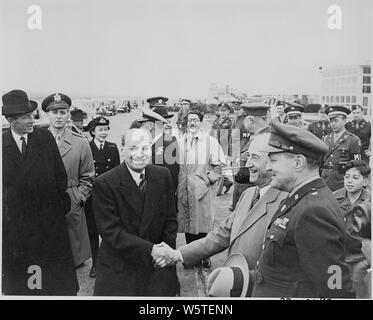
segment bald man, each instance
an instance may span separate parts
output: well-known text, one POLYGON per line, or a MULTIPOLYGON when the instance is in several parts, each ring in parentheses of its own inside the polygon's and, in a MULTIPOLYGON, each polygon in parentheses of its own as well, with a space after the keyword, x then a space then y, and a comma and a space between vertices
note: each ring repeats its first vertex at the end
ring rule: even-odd
POLYGON ((161 269, 155 267, 154 262, 162 254, 164 249, 159 243, 167 243, 170 247, 175 248, 177 231, 177 220, 171 175, 167 168, 148 164, 151 157, 151 138, 148 131, 143 129, 130 129, 127 133, 124 140, 124 162, 120 165, 98 177, 93 186, 93 209, 99 234, 102 240, 99 250, 96 269, 97 273, 94 295, 117 296, 176 296, 179 292, 179 284, 175 267, 169 267, 161 269))

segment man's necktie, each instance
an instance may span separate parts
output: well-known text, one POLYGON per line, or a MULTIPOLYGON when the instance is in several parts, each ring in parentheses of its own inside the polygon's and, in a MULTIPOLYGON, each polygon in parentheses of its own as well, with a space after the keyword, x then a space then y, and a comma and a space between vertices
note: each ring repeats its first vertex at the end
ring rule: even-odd
POLYGON ((103 143, 100 144, 100 149, 98 150, 102 151, 103 149, 103 143))
POLYGON ((141 179, 139 184, 139 188, 142 193, 144 194, 146 193, 147 183, 146 179, 145 178, 145 174, 143 173, 140 174, 140 179, 141 179))
POLYGON ((21 136, 20 139, 22 141, 21 150, 22 156, 25 157, 26 155, 26 146, 27 148, 26 144, 25 137, 21 136))
POLYGON ((252 202, 251 207, 250 209, 254 207, 257 202, 259 201, 260 197, 260 189, 257 187, 254 194, 252 202))
POLYGON ((59 147, 61 140, 61 136, 60 135, 56 135, 56 142, 59 147))

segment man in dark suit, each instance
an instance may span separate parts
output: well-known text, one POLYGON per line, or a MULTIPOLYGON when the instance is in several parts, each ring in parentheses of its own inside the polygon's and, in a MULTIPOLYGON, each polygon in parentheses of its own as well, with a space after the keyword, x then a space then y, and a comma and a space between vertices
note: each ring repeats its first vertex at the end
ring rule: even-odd
POLYGON ((71 127, 71 131, 78 133, 84 136, 83 130, 84 126, 84 122, 88 117, 86 112, 85 112, 81 109, 80 109, 77 108, 70 111, 70 117, 72 122, 71 127))
POLYGON ((325 108, 320 106, 318 112, 320 120, 314 122, 308 125, 308 130, 320 139, 323 140, 328 134, 332 132, 331 125, 327 115, 325 111, 326 111, 325 108))
POLYGON ((99 233, 102 239, 97 260, 97 276, 93 295, 136 296, 175 296, 180 291, 175 267, 171 267, 160 269, 154 267, 153 261, 164 253, 164 249, 159 244, 163 242, 174 248, 176 244, 177 221, 171 175, 169 171, 165 168, 148 164, 151 154, 151 139, 148 131, 141 129, 131 129, 126 133, 124 151, 124 162, 120 165, 98 177, 93 185, 93 209, 99 233))
MULTIPOLYGON (((109 120, 102 116, 99 116, 90 121, 87 128, 93 138, 90 142, 90 147, 92 152, 94 165, 95 165, 95 178, 121 164, 120 163, 120 158, 118 149, 115 143, 110 142, 106 140, 110 129, 109 124, 109 120)), ((90 277, 95 278, 96 276, 96 263, 99 244, 99 238, 94 217, 92 205, 92 197, 89 197, 85 205, 85 211, 92 255, 92 265, 90 273, 90 277)))
POLYGON ((12 295, 76 295, 79 288, 65 219, 65 215, 70 209, 70 199, 66 192, 67 186, 67 175, 55 141, 51 133, 47 130, 34 128, 33 112, 37 107, 37 103, 29 100, 26 93, 20 90, 14 90, 2 96, 3 104, 3 113, 10 124, 10 129, 3 133, 3 212, 2 287, 3 294, 12 295))
POLYGON ((262 150, 269 152, 270 161, 267 168, 272 174, 271 186, 278 189, 289 193, 272 218, 264 238, 263 249, 255 270, 255 282, 252 297, 349 298, 354 296, 352 292, 352 284, 348 268, 344 262, 346 234, 344 224, 337 201, 330 190, 319 176, 318 172, 322 157, 328 150, 328 146, 308 131, 304 129, 274 121, 271 127, 271 134, 267 145, 262 150))

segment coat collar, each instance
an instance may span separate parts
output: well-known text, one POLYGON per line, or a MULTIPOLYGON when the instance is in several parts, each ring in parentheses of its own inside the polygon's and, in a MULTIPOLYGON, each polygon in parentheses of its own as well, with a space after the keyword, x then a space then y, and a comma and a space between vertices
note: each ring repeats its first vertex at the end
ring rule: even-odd
POLYGON ((14 159, 15 163, 21 168, 22 168, 24 173, 30 170, 35 163, 39 156, 43 148, 39 139, 38 138, 39 133, 34 129, 33 133, 28 134, 27 151, 27 155, 26 159, 23 158, 9 129, 3 133, 3 146, 4 150, 7 150, 10 154, 11 159, 14 159))
POLYGON ((156 171, 152 170, 152 168, 149 164, 145 169, 145 175, 147 182, 147 188, 144 203, 141 203, 142 195, 137 185, 133 179, 125 162, 118 166, 120 181, 119 190, 122 195, 124 200, 134 209, 136 215, 141 216, 140 235, 142 235, 147 229, 151 223, 156 212, 156 206, 162 191, 160 187, 159 180, 163 177, 156 171))
POLYGON ((312 181, 308 183, 303 186, 292 195, 284 199, 276 213, 274 215, 268 227, 278 218, 283 215, 290 209, 306 195, 309 193, 319 192, 317 190, 326 186, 325 182, 320 178, 317 179, 312 181))
MULTIPOLYGON (((241 225, 238 230, 236 234, 232 238, 231 243, 237 239, 241 235, 245 232, 260 219, 266 214, 268 213, 268 205, 274 202, 278 197, 281 192, 277 189, 271 187, 267 191, 259 200, 255 205, 253 209, 246 213, 246 217, 242 221, 241 225)), ((254 194, 256 188, 252 188, 252 197, 254 194)), ((251 207, 251 204, 246 207, 251 207)))

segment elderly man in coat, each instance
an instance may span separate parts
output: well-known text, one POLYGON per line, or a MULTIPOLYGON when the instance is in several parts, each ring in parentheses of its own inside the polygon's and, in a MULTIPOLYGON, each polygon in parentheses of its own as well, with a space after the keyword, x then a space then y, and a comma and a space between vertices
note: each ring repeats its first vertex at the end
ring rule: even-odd
POLYGON ((176 244, 177 222, 171 175, 167 168, 148 164, 151 156, 151 140, 149 132, 143 129, 131 129, 126 133, 124 151, 124 162, 120 165, 98 177, 93 186, 93 209, 98 231, 102 239, 97 260, 97 276, 93 295, 102 296, 175 296, 179 291, 179 284, 174 266, 161 269, 154 268, 153 261, 165 250, 156 245, 163 242, 174 248, 176 244))
MULTIPOLYGON (((269 139, 269 133, 263 133, 253 138, 248 150, 248 155, 247 166, 250 171, 250 180, 255 186, 248 188, 243 192, 234 212, 219 226, 208 234, 206 237, 179 248, 179 250, 173 251, 169 249, 163 259, 159 258, 157 261, 160 267, 180 261, 182 261, 186 267, 192 266, 204 259, 223 251, 228 248, 228 256, 237 253, 243 254, 248 263, 249 269, 253 271, 261 254, 263 238, 266 230, 273 215, 277 210, 281 202, 288 194, 270 187, 271 175, 266 169, 268 162, 268 157, 266 153, 258 151, 261 147, 269 139)), ((250 285, 246 295, 250 296, 254 281, 250 281, 250 285)), ((250 272, 250 278, 254 274, 250 272)))
POLYGON ((34 121, 33 112, 37 107, 37 103, 29 100, 26 93, 20 90, 13 90, 3 96, 3 113, 8 120, 11 128, 3 133, 3 191, 2 222, 3 228, 2 241, 2 293, 8 295, 76 295, 79 289, 64 215, 70 210, 70 199, 66 192, 67 184, 67 175, 56 144, 51 133, 44 129, 33 128, 34 121))
POLYGON ((47 112, 50 123, 49 129, 52 133, 55 139, 65 166, 68 178, 67 193, 68 191, 71 201, 71 209, 66 218, 74 260, 75 267, 81 266, 85 261, 91 257, 91 251, 86 220, 84 209, 84 205, 90 194, 95 175, 95 171, 92 153, 87 139, 81 135, 70 130, 66 126, 69 115, 68 111, 71 105, 71 100, 67 95, 56 93, 45 98, 42 103, 42 109, 47 112))

